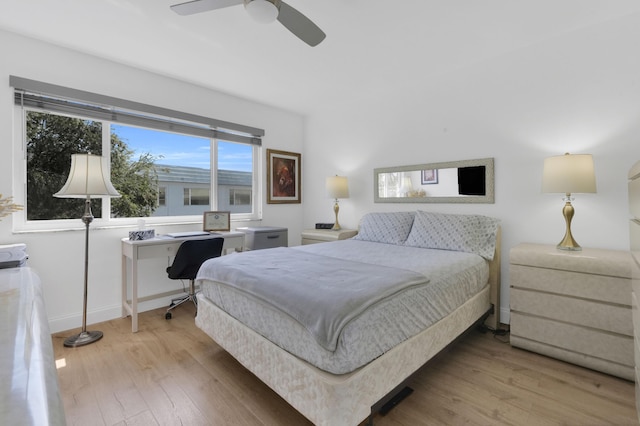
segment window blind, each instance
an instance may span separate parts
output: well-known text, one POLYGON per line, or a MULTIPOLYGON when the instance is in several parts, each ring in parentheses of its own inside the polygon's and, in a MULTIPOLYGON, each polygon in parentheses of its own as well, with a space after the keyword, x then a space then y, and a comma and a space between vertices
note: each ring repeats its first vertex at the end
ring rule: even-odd
POLYGON ((15 101, 16 105, 46 110, 52 112, 75 115, 98 120, 105 120, 113 122, 197 136, 261 146, 261 137, 265 134, 264 130, 239 124, 136 102, 27 79, 10 75, 10 84, 15 90, 15 101))

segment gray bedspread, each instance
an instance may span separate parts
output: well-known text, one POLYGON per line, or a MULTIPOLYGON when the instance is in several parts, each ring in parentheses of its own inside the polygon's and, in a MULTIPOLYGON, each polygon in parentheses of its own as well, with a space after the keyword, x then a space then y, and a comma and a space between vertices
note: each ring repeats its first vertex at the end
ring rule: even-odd
POLYGON ((251 295, 287 314, 302 324, 314 337, 320 346, 334 352, 341 331, 349 322, 360 315, 369 307, 401 292, 429 282, 427 276, 408 270, 341 259, 285 248, 275 248, 266 250, 245 252, 216 258, 207 261, 207 267, 200 269, 197 279, 206 279, 219 282, 251 295))

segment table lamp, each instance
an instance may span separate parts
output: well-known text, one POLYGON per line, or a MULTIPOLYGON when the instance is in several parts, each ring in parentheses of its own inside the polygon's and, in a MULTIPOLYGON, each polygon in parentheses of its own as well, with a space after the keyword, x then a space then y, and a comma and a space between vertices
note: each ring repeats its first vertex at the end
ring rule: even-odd
POLYGON ((349 198, 348 181, 345 176, 335 176, 326 178, 326 187, 327 195, 335 200, 334 208, 335 218, 335 223, 331 230, 340 230, 341 228, 338 220, 338 216, 339 208, 338 199, 342 199, 349 198))
POLYGON ((574 209, 571 203, 571 193, 596 193, 596 183, 593 157, 589 154, 584 154, 572 155, 568 153, 564 155, 550 157, 544 160, 542 191, 545 193, 562 193, 566 194, 563 210, 566 226, 566 230, 563 240, 557 245, 557 249, 577 251, 581 250, 580 246, 573 237, 571 231, 571 221, 574 215, 574 209))

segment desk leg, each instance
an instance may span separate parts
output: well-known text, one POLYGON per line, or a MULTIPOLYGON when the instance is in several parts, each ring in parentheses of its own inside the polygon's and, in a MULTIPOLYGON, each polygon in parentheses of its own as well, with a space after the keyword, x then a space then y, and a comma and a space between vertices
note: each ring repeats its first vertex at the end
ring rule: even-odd
POLYGON ((121 268, 122 268, 121 275, 121 302, 122 318, 125 318, 128 314, 128 310, 126 309, 127 301, 127 288, 128 284, 127 263, 127 258, 124 254, 120 257, 122 258, 121 263, 122 263, 121 268))
POLYGON ((133 258, 129 258, 123 254, 122 259, 122 319, 130 315, 132 323, 132 332, 138 332, 137 310, 138 310, 137 304, 138 300, 137 291, 137 279, 138 275, 137 264, 137 257, 134 252, 133 258), (130 305, 127 298, 128 296, 128 289, 129 275, 127 274, 128 258, 131 262, 131 268, 132 298, 130 305))
POLYGON ((135 253, 132 260, 132 287, 131 310, 132 328, 132 332, 138 332, 138 261, 137 256, 135 253))

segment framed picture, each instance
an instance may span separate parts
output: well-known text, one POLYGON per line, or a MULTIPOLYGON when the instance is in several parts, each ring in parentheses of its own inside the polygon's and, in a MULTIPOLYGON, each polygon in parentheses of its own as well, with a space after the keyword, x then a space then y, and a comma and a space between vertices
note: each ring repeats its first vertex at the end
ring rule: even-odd
POLYGON ((428 169, 426 170, 421 170, 421 184, 425 185, 426 184, 437 184, 438 182, 438 170, 436 169, 428 169))
POLYGON ((301 203, 301 154, 290 152, 267 149, 267 203, 271 204, 286 203, 301 203))
POLYGON ((203 213, 203 230, 208 232, 215 231, 230 231, 230 211, 209 211, 203 213))

